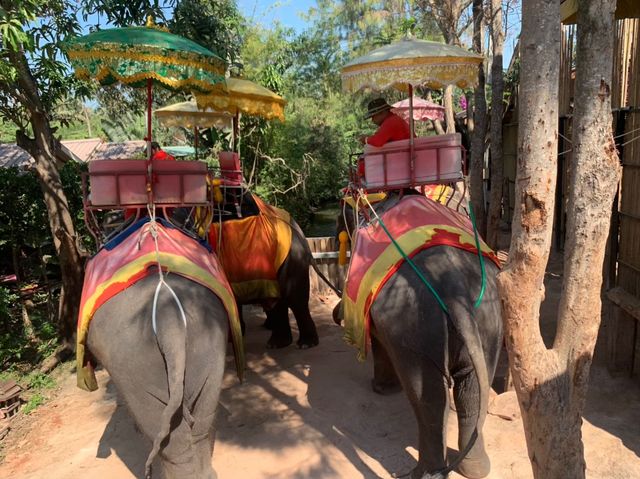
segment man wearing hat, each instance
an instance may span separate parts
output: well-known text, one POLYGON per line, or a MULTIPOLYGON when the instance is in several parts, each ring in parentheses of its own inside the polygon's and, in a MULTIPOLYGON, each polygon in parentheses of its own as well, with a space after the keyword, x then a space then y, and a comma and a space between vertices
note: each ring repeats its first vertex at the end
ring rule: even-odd
POLYGON ((384 98, 377 98, 368 103, 366 118, 370 118, 378 127, 377 131, 371 136, 361 136, 360 141, 364 144, 368 144, 376 147, 380 147, 389 142, 408 139, 410 138, 410 129, 408 123, 402 118, 391 112, 391 107, 384 98))

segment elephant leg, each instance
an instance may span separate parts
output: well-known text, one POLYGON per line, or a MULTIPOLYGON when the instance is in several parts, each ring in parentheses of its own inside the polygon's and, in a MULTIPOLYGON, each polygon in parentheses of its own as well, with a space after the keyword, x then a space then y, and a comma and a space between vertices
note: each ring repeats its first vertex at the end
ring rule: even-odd
POLYGON ((423 354, 407 348, 399 341, 390 342, 383 336, 377 338, 389 354, 396 371, 402 371, 398 376, 415 414, 419 432, 419 442, 418 447, 419 455, 418 464, 412 472, 412 479, 421 479, 429 473, 435 478, 444 478, 436 473, 446 468, 446 429, 449 406, 449 397, 448 384, 441 371, 432 361, 423 354))
POLYGON ((288 346, 293 342, 293 338, 288 316, 288 308, 285 300, 281 299, 276 303, 274 307, 267 311, 267 320, 271 325, 272 334, 267 343, 267 348, 271 349, 282 348, 288 346))
MULTIPOLYGON (((387 395, 396 393, 402 390, 401 385, 390 358, 382 343, 376 337, 372 330, 371 339, 374 367, 374 376, 371 383, 373 391, 382 395, 387 395)), ((372 329, 375 327, 372 324, 372 329)))
MULTIPOLYGON (((454 381, 454 400, 458 417, 459 433, 458 446, 460 453, 466 447, 475 429, 479 410, 479 387, 476 375, 473 367, 469 365, 453 375, 454 381)), ((458 466, 458 472, 468 478, 473 479, 485 478, 490 473, 490 460, 485 450, 482 431, 478 431, 478 436, 472 448, 458 466)))
POLYGON ((319 345, 319 340, 315 324, 311 316, 308 304, 309 295, 307 287, 305 295, 304 293, 297 297, 290 303, 290 307, 295 317, 299 332, 299 337, 296 345, 301 349, 306 349, 319 345))

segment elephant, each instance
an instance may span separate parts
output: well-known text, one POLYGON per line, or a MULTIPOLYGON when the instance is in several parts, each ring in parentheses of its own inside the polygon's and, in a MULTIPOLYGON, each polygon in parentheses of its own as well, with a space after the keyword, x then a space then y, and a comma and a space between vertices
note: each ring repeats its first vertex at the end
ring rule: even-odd
MULTIPOLYGON (((404 389, 415 414, 419 431, 419 459, 411 477, 415 479, 443 479, 455 468, 466 477, 474 479, 487 476, 490 470, 490 461, 484 447, 482 428, 487 412, 489 388, 495 371, 502 342, 501 310, 496 280, 499 267, 490 261, 485 261, 486 281, 484 295, 478 307, 473 307, 481 289, 481 275, 478 253, 447 245, 435 245, 419 251, 410 259, 442 300, 442 306, 408 261, 403 261, 379 290, 369 310, 370 339, 374 365, 373 390, 380 394, 387 394, 404 389), (449 392, 451 385, 459 426, 459 456, 448 467, 446 438, 449 392)), ((387 200, 375 206, 378 215, 393 214, 393 208, 411 196, 391 194, 387 200)), ((354 212, 347 206, 338 220, 338 232, 345 228, 354 231, 354 212)), ((344 316, 344 299, 334 308, 334 320, 340 325, 344 316)))
MULTIPOLYGON (((271 335, 267 342, 267 348, 284 348, 293 343, 293 337, 288 315, 289 308, 293 313, 299 330, 299 337, 296 343, 299 348, 304 349, 316 346, 319 342, 317 331, 309 309, 310 286, 309 267, 314 265, 312 254, 301 228, 286 212, 265 203, 247 189, 243 189, 240 198, 235 204, 229 197, 229 191, 226 192, 224 208, 227 216, 222 218, 223 245, 225 242, 224 235, 249 221, 254 221, 259 225, 251 230, 266 229, 275 231, 276 240, 280 246, 282 236, 290 237, 290 246, 284 259, 278 267, 274 278, 266 284, 262 277, 245 262, 247 257, 257 254, 257 245, 251 241, 242 241, 243 247, 238 247, 237 243, 230 248, 218 249, 218 254, 233 288, 240 311, 243 304, 262 304, 267 317, 264 326, 271 330, 271 335), (267 286, 254 288, 256 282, 263 282, 267 286), (247 290, 242 284, 250 286, 247 290)), ((215 236, 219 235, 217 223, 213 223, 212 228, 214 232, 210 237, 212 245, 216 243, 215 236)), ((274 258, 268 258, 272 264, 274 258)))
POLYGON ((158 283, 158 275, 150 275, 140 280, 107 301, 94 314, 88 334, 87 345, 91 353, 107 370, 140 430, 154 443, 147 464, 146 478, 151 478, 151 461, 158 454, 165 479, 214 479, 216 475, 211 464, 214 439, 213 424, 222 382, 229 326, 228 315, 220 299, 212 291, 197 283, 180 275, 168 275, 165 280, 180 300, 186 318, 184 322, 178 305, 170 293, 162 289, 157 302, 157 334, 153 331, 152 320, 153 297, 158 283))

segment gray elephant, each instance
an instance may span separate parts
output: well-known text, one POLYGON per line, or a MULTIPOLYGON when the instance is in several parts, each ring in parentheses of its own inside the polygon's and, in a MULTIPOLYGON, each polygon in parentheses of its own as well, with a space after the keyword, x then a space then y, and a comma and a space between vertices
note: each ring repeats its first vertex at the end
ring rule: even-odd
POLYGON ((241 332, 232 291, 215 257, 195 240, 162 220, 145 218, 106 244, 87 264, 78 324, 77 370, 79 387, 91 391, 99 387, 92 369, 96 360, 105 367, 141 431, 154 444, 146 464, 145 477, 150 478, 152 461, 158 455, 165 479, 211 479, 216 477, 211 464, 214 436, 213 425, 221 387, 229 335, 234 346, 238 375, 242 377, 244 362, 241 332))
POLYGON ((90 351, 107 370, 140 430, 155 443, 148 462, 158 453, 165 479, 211 479, 216 477, 211 462, 214 438, 213 423, 220 393, 226 353, 228 324, 227 313, 220 301, 210 290, 181 276, 173 275, 166 280, 181 300, 187 320, 185 328, 177 305, 169 293, 161 294, 157 306, 158 333, 154 334, 151 320, 153 299, 158 280, 154 274, 136 283, 108 301, 96 311, 89 330, 87 343, 90 351))
POLYGON ((247 190, 243 191, 236 201, 225 196, 226 216, 222 217, 221 223, 213 223, 209 239, 218 253, 239 305, 248 304, 261 304, 266 312, 265 326, 273 332, 267 343, 267 348, 281 348, 291 345, 293 338, 288 313, 290 309, 294 315, 299 331, 298 348, 309 348, 319 344, 318 334, 308 306, 310 286, 309 267, 314 264, 311 251, 304 235, 300 228, 287 212, 267 204, 247 190))
MULTIPOLYGON (((444 478, 455 468, 464 476, 475 479, 487 476, 490 470, 490 462, 484 447, 482 428, 486 415, 489 387, 496 368, 502 339, 501 309, 495 280, 499 269, 491 260, 484 261, 486 280, 482 300, 477 308, 474 303, 481 290, 482 276, 477 253, 449 245, 445 243, 408 251, 413 267, 407 260, 396 262, 395 270, 387 268, 387 279, 376 293, 368 311, 371 347, 374 363, 373 390, 384 395, 404 388, 415 414, 419 431, 419 461, 412 474, 413 479, 444 478), (447 417, 449 409, 449 389, 451 385, 459 424, 459 457, 447 466, 446 443, 447 417)), ((405 202, 420 204, 427 200, 436 213, 445 207, 423 197, 390 195, 389 199, 375 207, 388 229, 405 202)), ((354 262, 360 260, 357 240, 342 301, 334 311, 334 320, 339 323, 350 314, 346 303, 354 262)), ((354 214, 348 207, 338 223, 339 232, 345 225, 345 218, 349 230, 353 230, 354 214)), ((421 235, 448 233, 445 228, 433 227, 422 225, 421 235)), ((398 223, 401 227, 405 221, 416 223, 417 214, 409 209, 398 223)), ((407 248, 406 235, 397 237, 397 245, 407 248)), ((372 228, 382 235, 379 223, 375 219, 372 228)), ((397 249, 391 242, 388 246, 395 255, 397 249)))

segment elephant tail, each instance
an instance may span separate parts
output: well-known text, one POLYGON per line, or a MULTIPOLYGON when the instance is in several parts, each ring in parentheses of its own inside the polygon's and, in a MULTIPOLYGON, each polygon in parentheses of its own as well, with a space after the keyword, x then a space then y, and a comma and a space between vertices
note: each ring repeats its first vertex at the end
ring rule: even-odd
POLYGON ((486 419, 489 395, 489 375, 479 331, 473 314, 474 310, 473 305, 466 305, 459 303, 448 305, 449 313, 449 319, 462 338, 466 346, 478 381, 479 393, 479 403, 478 415, 475 428, 466 446, 460 452, 454 461, 445 469, 439 472, 444 478, 450 472, 456 469, 469 452, 475 443, 486 419))
MULTIPOLYGON (((169 398, 160 418, 160 428, 153 442, 153 446, 145 465, 145 479, 152 479, 152 463, 160 450, 161 444, 170 433, 171 427, 171 420, 179 410, 183 408, 183 414, 188 411, 183 407, 187 344, 186 317, 183 307, 173 289, 162 280, 158 285, 154 299, 154 311, 153 322, 158 346, 166 364, 169 398), (155 316, 157 305, 157 298, 160 290, 163 285, 168 289, 174 299, 181 318, 180 325, 163 334, 157 334, 155 316), (179 331, 179 336, 176 337, 175 331, 179 331)), ((167 318, 172 317, 174 315, 167 315, 167 318)))

